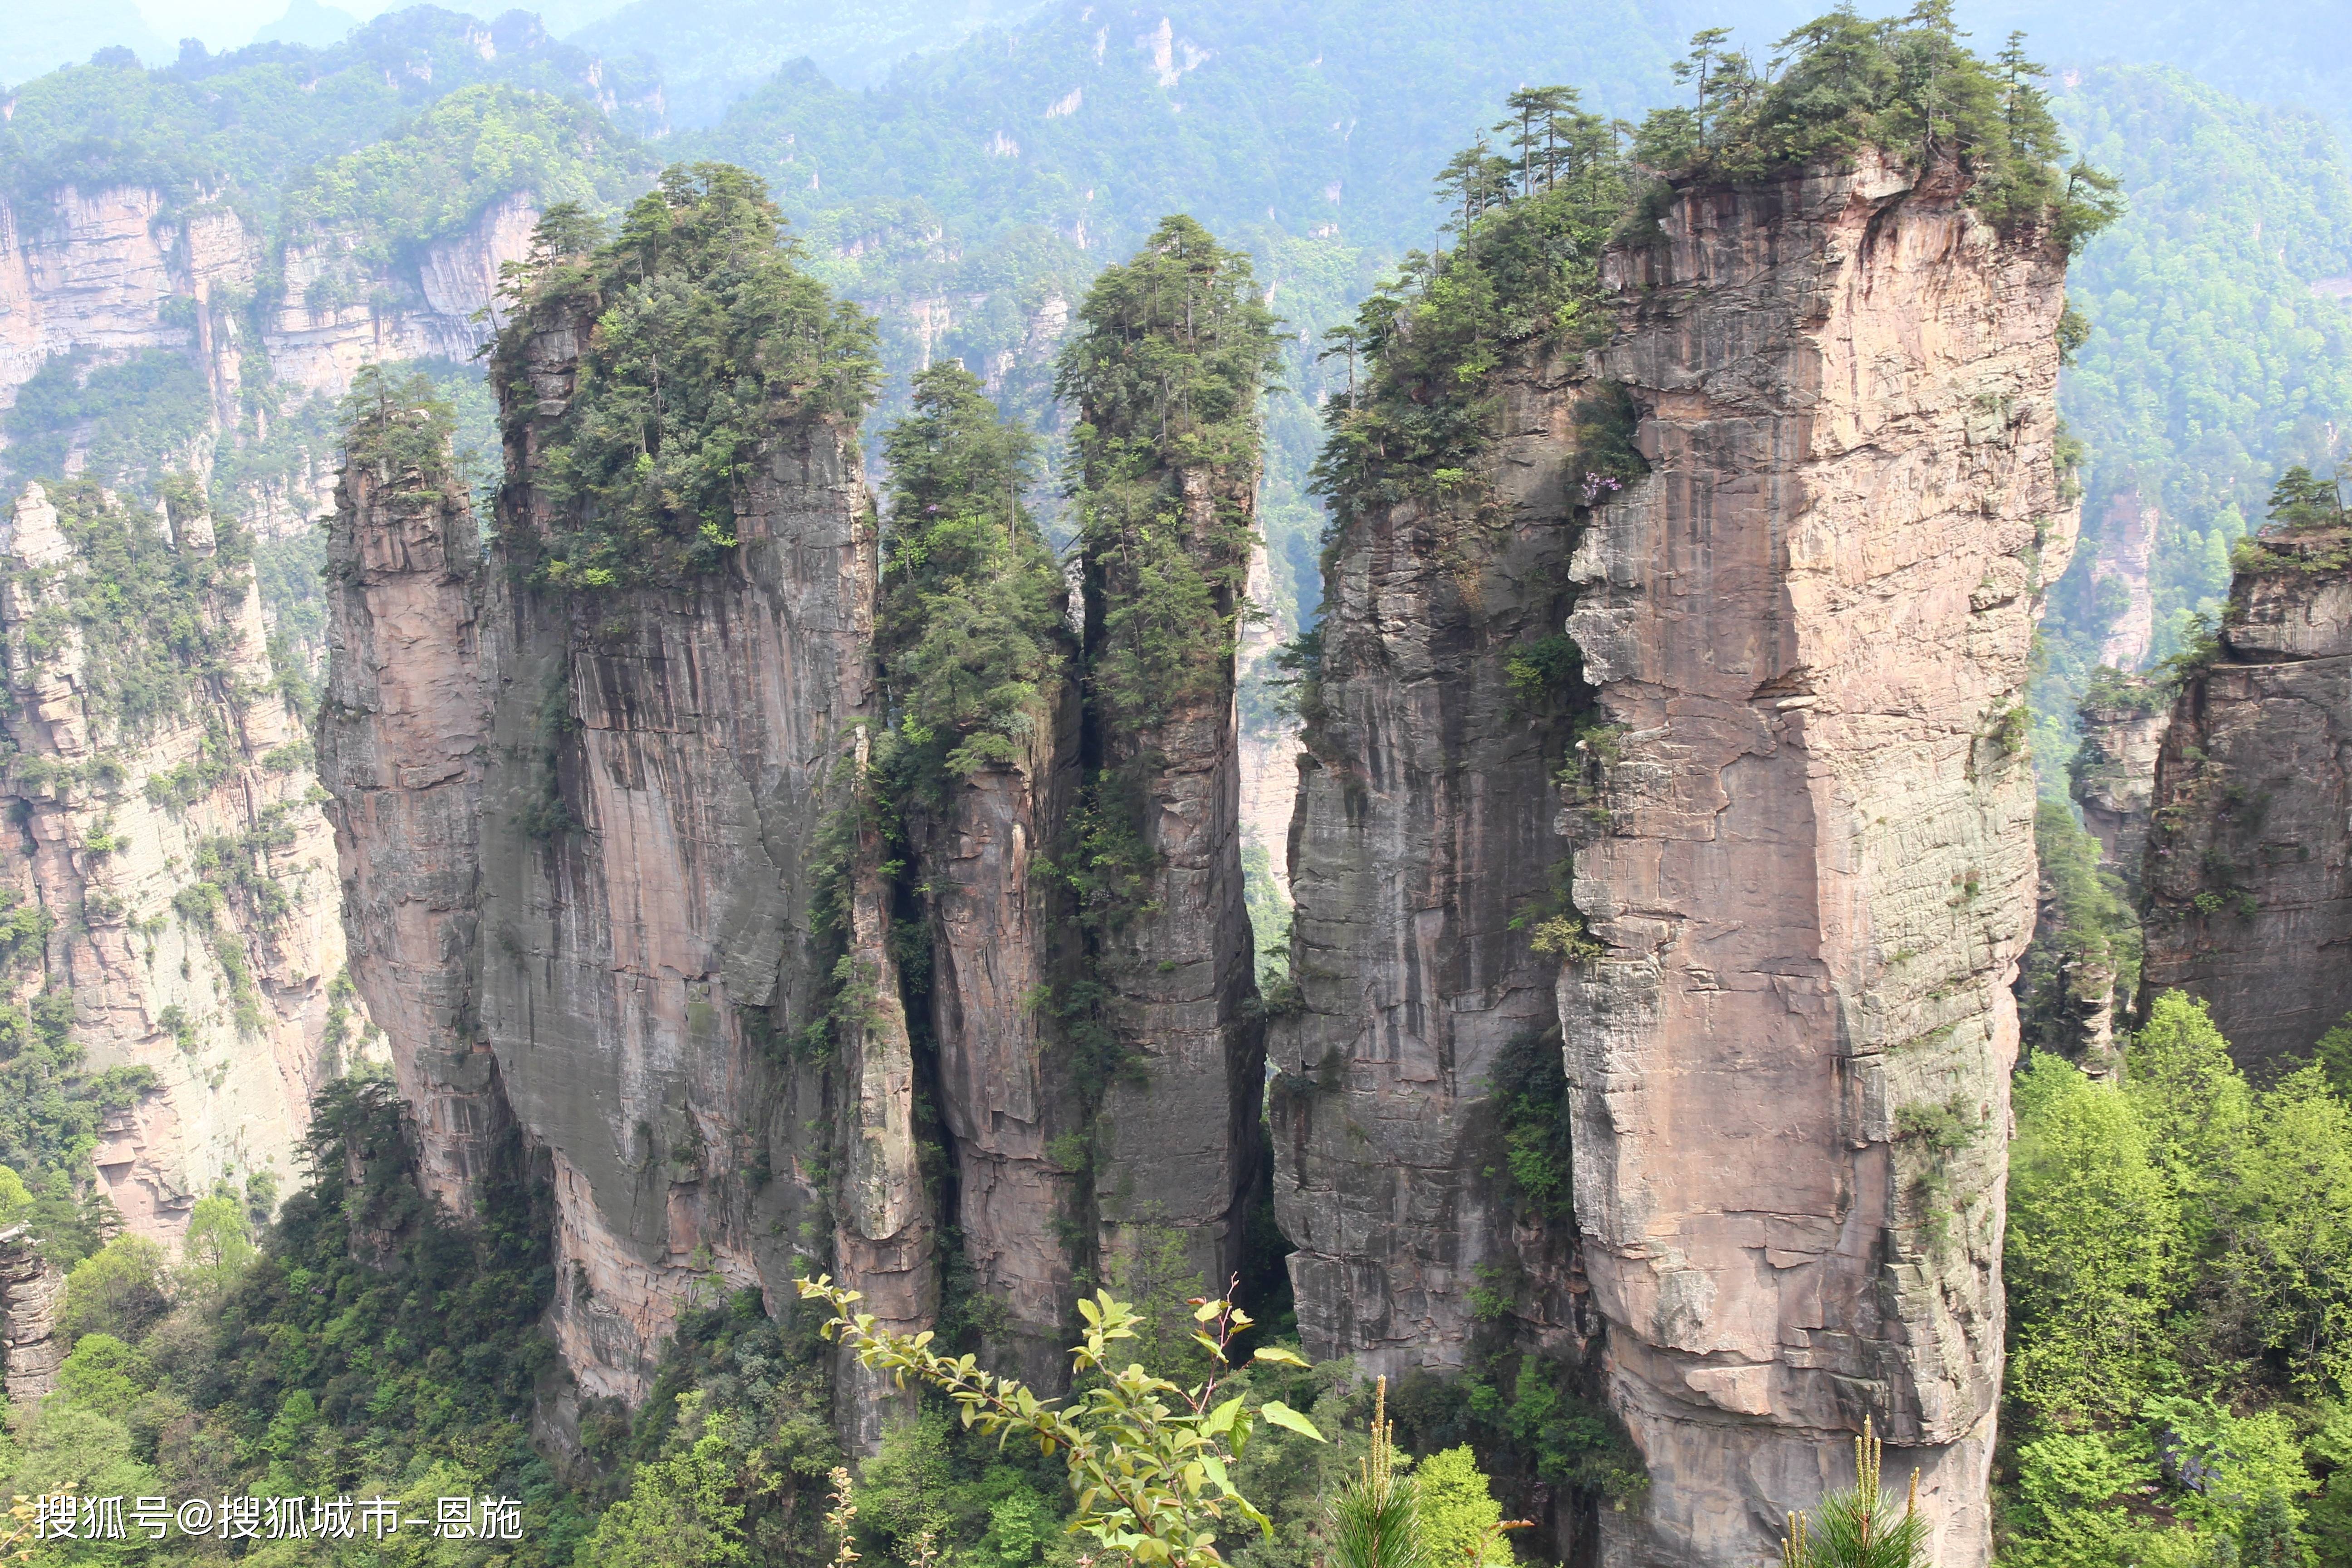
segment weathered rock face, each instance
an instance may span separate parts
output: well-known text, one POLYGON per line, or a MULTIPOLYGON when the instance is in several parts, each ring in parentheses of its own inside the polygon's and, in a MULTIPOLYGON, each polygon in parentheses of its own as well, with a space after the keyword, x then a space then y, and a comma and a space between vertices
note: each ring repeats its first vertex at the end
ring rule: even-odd
POLYGON ((2203 998, 2242 1062, 2258 1066, 2301 1055, 2352 1009, 2352 531, 2301 528, 2263 535, 2235 579, 2214 662, 2191 673, 2178 695, 2156 767, 2153 821, 2145 865, 2146 995, 2178 987, 2203 998))
MULTIPOLYGON (((817 416, 778 424, 739 517, 736 564, 683 589, 567 593, 530 584, 534 546, 572 521, 540 481, 550 430, 572 397, 584 322, 551 313, 502 350, 494 382, 511 404, 499 545, 484 563, 462 500, 444 481, 352 468, 334 534, 335 626, 328 753, 362 993, 378 1002, 424 1134, 425 1183, 463 1211, 482 1161, 509 1115, 552 1173, 559 1284, 550 1325, 584 1394, 638 1400, 681 1309, 722 1289, 759 1288, 775 1310, 789 1299, 793 1259, 824 1255, 887 1323, 914 1328, 937 1310, 933 1197, 918 1161, 916 1070, 896 969, 878 838, 844 846, 833 868, 845 917, 834 949, 813 930, 834 834, 861 778, 874 689, 871 651, 876 537, 851 426, 817 416)), ((878 1440, 883 1392, 844 1366, 843 1436, 863 1448, 878 1440)))
POLYGON ((329 828, 316 804, 310 748, 271 669, 252 568, 222 561, 209 519, 183 517, 174 541, 164 519, 88 487, 66 492, 69 518, 35 484, 16 499, 4 546, 10 576, 0 595, 10 700, 0 723, 16 753, 6 782, 22 856, 10 885, 56 921, 44 951, 6 980, 15 1000, 65 987, 73 993, 73 1035, 94 1069, 144 1066, 155 1074, 157 1091, 109 1113, 96 1160, 98 1178, 134 1232, 175 1244, 194 1203, 217 1184, 266 1174, 287 1186, 298 1176, 310 1097, 360 1047, 361 1023, 332 994, 344 958, 329 828), (190 618, 179 645, 160 647, 156 623, 126 610, 86 611, 98 573, 136 574, 167 588, 190 618), (152 677, 178 689, 164 701, 140 671, 149 660, 202 665, 193 673, 152 677), (45 613, 59 622, 43 634, 34 623, 45 613), (114 541, 93 558, 89 540, 114 541))
POLYGON ((2117 613, 2099 652, 2100 662, 2121 669, 2136 669, 2147 657, 2154 636, 2154 606, 2149 577, 2151 555, 2161 514, 2157 505, 2143 499, 2137 488, 2127 488, 2110 497, 2104 513, 2094 569, 2097 595, 2104 603, 2112 596, 2121 599, 2117 613))
POLYGON ((470 357, 489 330, 474 317, 495 300, 499 265, 522 258, 539 216, 528 196, 517 194, 494 204, 466 230, 424 248, 410 272, 394 275, 362 267, 352 258, 364 237, 338 231, 311 235, 286 249, 284 299, 251 343, 236 313, 215 306, 215 297, 250 289, 265 266, 266 244, 226 202, 178 208, 152 188, 124 186, 86 191, 69 186, 41 201, 0 205, 0 407, 13 404, 17 391, 51 356, 83 349, 111 358, 152 347, 193 352, 206 364, 220 408, 232 408, 247 349, 261 349, 277 381, 299 392, 341 395, 360 364, 377 360, 470 357), (193 312, 173 303, 192 298, 193 312))
MULTIPOLYGON (((859 1149, 838 1202, 845 1265, 862 1245, 880 1259, 909 1257, 906 1229, 930 1224, 916 1170, 902 1028, 874 1032, 835 1069, 877 1082, 890 1103, 866 1105, 847 1088, 829 1098, 822 1065, 793 1061, 789 1045, 824 1008, 811 911, 826 816, 846 797, 858 722, 873 714, 871 646, 876 538, 851 426, 813 417, 776 427, 737 521, 739 565, 687 591, 572 595, 535 591, 502 574, 485 627, 494 739, 482 809, 481 1016, 516 1117, 555 1163, 560 1292, 552 1324, 568 1360, 589 1392, 638 1397, 683 1300, 711 1283, 761 1287, 780 1305, 803 1226, 824 1213, 828 1104, 859 1149)), ((550 428, 570 397, 584 322, 547 321, 493 370, 498 385, 530 414, 510 438, 501 532, 510 539, 543 538, 568 520, 534 478, 550 428)), ((846 1275, 887 1321, 914 1322, 935 1288, 893 1263, 875 1265, 897 1279, 846 1275)), ((859 910, 854 944, 878 942, 877 913, 859 910)))
MULTIPOLYGON (((1260 1113, 1265 1054, 1242 866, 1234 660, 1228 654, 1209 689, 1166 701, 1164 714, 1150 724, 1100 724, 1091 747, 1103 767, 1133 788, 1146 867, 1134 903, 1146 912, 1107 934, 1097 960, 1108 1020, 1129 1059, 1104 1091, 1097 1124, 1095 1200, 1100 1257, 1144 1264, 1171 1237, 1181 1239, 1188 1266, 1205 1289, 1219 1291, 1242 1264, 1244 1207, 1263 1170, 1260 1113)), ((1189 550, 1212 566, 1226 516, 1255 517, 1255 465, 1245 472, 1203 468, 1176 473, 1189 550)), ((1088 642, 1100 642, 1104 604, 1138 592, 1115 560, 1090 563, 1087 586, 1088 642)), ((1215 612, 1229 616, 1235 608, 1224 589, 1215 612)))
POLYGON ((1034 862, 1060 844, 1078 787, 1078 705, 1074 685, 1054 693, 1051 719, 1033 731, 1021 763, 988 766, 950 789, 944 811, 911 825, 922 880, 929 890, 931 1029, 937 1050, 940 1110, 955 1161, 957 1220, 976 1287, 1005 1314, 1002 1359, 1034 1384, 1056 1388, 1067 1378, 1066 1330, 1076 1302, 1070 1238, 1084 1218, 1086 1198, 1062 1140, 1084 1131, 1086 1110, 1055 1011, 1038 1003, 1048 987, 1066 987, 1076 954, 1068 898, 1060 882, 1037 874, 1034 862))
POLYGON ((1410 500, 1370 510, 1345 528, 1326 573, 1318 704, 1307 725, 1290 857, 1297 1011, 1272 1026, 1276 1215, 1289 1240, 1300 1330, 1313 1359, 1351 1353, 1379 1371, 1464 1367, 1476 1322, 1471 1293, 1516 1279, 1513 1313, 1543 1330, 1563 1330, 1571 1316, 1564 1258, 1547 1255, 1541 1226, 1521 1231, 1493 1172, 1499 1161, 1488 1080, 1506 1047, 1556 1049, 1555 960, 1534 952, 1524 916, 1547 898, 1569 847, 1554 834, 1554 777, 1568 750, 1568 712, 1540 681, 1511 680, 1511 659, 1547 637, 1557 643, 1570 606, 1572 367, 1556 363, 1509 374, 1501 388, 1507 432, 1483 469, 1494 486, 1482 509, 1410 500))
POLYGON ((1600 772, 1608 827, 1576 850, 1574 896, 1605 952, 1567 967, 1559 986, 1574 1128, 1576 1205, 1612 1396, 1646 1459, 1654 1485, 1641 1510, 1601 1518, 1607 1563, 1743 1565, 1769 1557, 1786 1514, 1849 1479, 1847 1435, 1875 1416, 1895 1476, 1916 1465, 1938 1563, 1967 1568, 1990 1555, 1986 1487, 2003 1350, 2000 1272, 2009 1071, 2018 1041, 2011 980, 2033 916, 2032 782, 2022 750, 2022 691, 2039 588, 2063 566, 2075 527, 2053 482, 2053 393, 2063 255, 2000 239, 1940 177, 1922 184, 1866 156, 1854 171, 1734 191, 1685 190, 1664 216, 1661 243, 1610 258, 1622 319, 1601 368, 1633 390, 1652 474, 1604 511, 1578 551, 1572 633, 1615 733, 1600 772))
POLYGON ((508 1121, 494 1058, 480 1029, 477 1004, 479 809, 488 752, 488 697, 479 659, 484 570, 478 527, 464 495, 448 476, 382 468, 361 458, 345 469, 329 542, 330 665, 317 741, 341 875, 342 910, 354 982, 391 1041, 396 1078, 418 1127, 422 1185, 460 1218, 470 1216, 479 1176, 508 1121))
POLYGON ((2144 679, 2128 679, 2088 697, 2077 710, 2082 742, 2071 769, 2072 794, 2082 809, 2084 826, 2100 841, 2102 864, 2123 878, 2127 887, 2137 891, 2150 823, 2156 763, 2169 718, 2168 707, 2153 683, 2144 679))
POLYGON ((56 1331, 65 1297, 65 1274, 43 1254, 22 1226, 0 1232, 0 1365, 5 1365, 5 1393, 10 1404, 27 1409, 55 1389, 57 1373, 68 1351, 56 1331))

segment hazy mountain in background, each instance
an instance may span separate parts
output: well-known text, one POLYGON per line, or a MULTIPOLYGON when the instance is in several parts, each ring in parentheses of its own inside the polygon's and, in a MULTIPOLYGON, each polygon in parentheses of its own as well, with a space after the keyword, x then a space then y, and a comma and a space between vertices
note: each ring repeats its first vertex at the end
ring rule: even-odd
POLYGON ((13 86, 67 65, 82 63, 100 49, 117 47, 131 49, 143 60, 159 63, 171 58, 174 47, 148 25, 131 0, 13 0, 5 25, 0 25, 0 84, 13 86))
POLYGON ((292 0, 283 16, 261 28, 255 37, 255 43, 283 42, 322 47, 337 43, 359 25, 360 18, 350 12, 320 4, 316 0, 292 0))
MULTIPOLYGON (((2345 0, 2269 0, 2259 6, 2210 4, 2209 0, 1958 0, 1954 14, 1979 49, 1990 55, 2011 30, 2023 30, 2036 58, 2055 65, 2165 64, 2187 70, 2210 84, 2255 102, 2299 106, 2326 115, 2342 127, 2352 127, 2352 5, 2345 0)), ((1739 43, 1766 57, 1774 39, 1830 8, 1817 0, 1670 0, 1667 8, 1677 34, 1685 37, 1701 27, 1728 25, 1740 30, 1739 43)))
POLYGON ((810 59, 834 82, 855 86, 873 84, 906 56, 949 47, 988 26, 1014 23, 1038 9, 1037 0, 707 0, 683 6, 669 0, 639 0, 572 33, 572 41, 607 56, 642 56, 660 67, 674 123, 704 126, 719 120, 731 101, 761 84, 790 60, 810 59))

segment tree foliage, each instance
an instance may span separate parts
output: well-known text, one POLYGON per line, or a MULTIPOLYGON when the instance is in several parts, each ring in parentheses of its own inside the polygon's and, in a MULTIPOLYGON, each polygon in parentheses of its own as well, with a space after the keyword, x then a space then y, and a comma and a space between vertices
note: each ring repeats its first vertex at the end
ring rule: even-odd
POLYGON ((1077 415, 1068 440, 1078 469, 1073 497, 1090 592, 1087 678, 1105 721, 1133 736, 1184 705, 1227 688, 1252 542, 1251 500, 1260 470, 1260 397, 1278 365, 1274 317, 1263 303, 1248 256, 1223 247, 1191 217, 1170 216, 1129 262, 1105 269, 1088 291, 1056 369, 1055 394, 1077 415))
POLYGON ((2121 1082, 2095 1080, 2054 1056, 2037 1053, 2018 1079, 2006 1268, 2012 1328, 2010 1392, 2021 1415, 2012 1521, 2016 1560, 2035 1568, 2078 1568, 2131 1560, 2209 1561, 2221 1550, 2299 1563, 2314 1531, 2342 1530, 2352 1499, 2317 1479, 2352 1458, 2331 1431, 2352 1381, 2352 1108, 2315 1062, 2258 1089, 2237 1068, 2201 1005, 2168 992, 2128 1043, 2121 1082), (2118 1498, 2160 1497, 2171 1529, 2116 1508, 2118 1498))
POLYGON ((954 362, 941 362, 916 377, 911 412, 885 433, 891 506, 875 638, 908 767, 928 786, 1024 758, 1032 736, 1050 720, 1056 689, 1073 665, 1063 574, 1021 500, 1033 477, 1035 438, 1023 426, 1000 416, 977 378, 954 362))
POLYGON ((2005 226, 2042 227, 2071 250, 2120 216, 2116 182, 2079 159, 2067 167, 2063 142, 2042 77, 2015 32, 1993 61, 1986 61, 1962 43, 1948 0, 1923 0, 1904 16, 1871 21, 1848 9, 1834 10, 1788 33, 1762 75, 1745 53, 1727 47, 1725 29, 1700 32, 1678 75, 1696 90, 1696 107, 1654 110, 1637 137, 1636 154, 1643 163, 1698 178, 1741 183, 1843 158, 1870 145, 1922 172, 1954 163, 1966 182, 1969 198, 1988 218, 2005 226))
MULTIPOLYGON (((575 205, 551 208, 541 224, 531 259, 508 279, 516 313, 499 337, 492 374, 510 380, 526 375, 523 355, 533 334, 551 327, 585 328, 573 394, 538 440, 544 461, 531 478, 559 507, 559 531, 542 546, 508 531, 510 547, 541 550, 532 574, 551 585, 584 589, 683 582, 724 565, 737 546, 736 527, 762 464, 774 458, 782 426, 802 420, 856 422, 870 399, 878 372, 872 319, 829 294, 804 268, 762 181, 728 164, 702 163, 666 170, 656 189, 632 205, 611 239, 575 205)), ((512 407, 509 420, 532 417, 530 399, 512 407)))
MULTIPOLYGON (((938 1389, 956 1406, 964 1423, 987 1436, 1022 1436, 1037 1443, 1041 1454, 1063 1457, 1077 1502, 1068 1528, 1139 1563, 1191 1568, 1223 1561, 1215 1542, 1220 1524, 1235 1516, 1270 1533, 1269 1521, 1234 1486, 1230 1473, 1260 1421, 1321 1440, 1311 1421, 1277 1400, 1252 1405, 1245 1397, 1215 1398, 1229 1369, 1228 1347, 1253 1321, 1229 1300, 1202 1300, 1193 1310, 1198 1340, 1214 1364, 1207 1379, 1188 1390, 1136 1364, 1118 1367, 1113 1346, 1136 1338, 1139 1319, 1106 1290, 1078 1303, 1085 1328, 1071 1362, 1078 1391, 1068 1403, 1043 1400, 1020 1381, 981 1371, 974 1356, 950 1357, 932 1348, 932 1333, 899 1334, 853 1310, 861 1297, 821 1277, 799 1283, 801 1299, 823 1303, 834 1311, 825 1330, 871 1370, 938 1389)), ((1304 1364, 1290 1352, 1261 1345, 1255 1359, 1304 1364)))

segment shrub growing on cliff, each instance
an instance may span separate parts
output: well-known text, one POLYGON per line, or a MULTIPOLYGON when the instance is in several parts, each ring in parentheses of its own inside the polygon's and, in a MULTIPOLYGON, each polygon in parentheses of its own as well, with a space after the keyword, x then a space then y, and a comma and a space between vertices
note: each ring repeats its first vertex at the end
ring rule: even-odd
MULTIPOLYGON (((561 323, 584 326, 574 392, 545 437, 544 462, 530 477, 560 506, 559 531, 532 568, 537 581, 574 589, 681 582, 722 565, 735 546, 736 519, 781 424, 802 419, 856 420, 871 397, 878 373, 874 322, 854 305, 835 300, 805 270, 762 181, 730 164, 703 163, 667 169, 655 189, 632 205, 610 241, 575 207, 552 208, 541 225, 532 260, 509 279, 509 296, 521 307, 499 337, 493 374, 520 380, 525 346, 536 331, 561 323)), ((536 404, 526 395, 509 402, 509 422, 528 417, 536 404)))
MULTIPOLYGON (((1322 1440, 1313 1423, 1278 1400, 1252 1405, 1246 1397, 1215 1398, 1229 1369, 1227 1349, 1253 1321, 1229 1300, 1202 1301, 1194 1311, 1199 1341, 1213 1363, 1209 1378, 1188 1390, 1136 1364, 1117 1366, 1115 1345, 1137 1338, 1138 1315, 1106 1291, 1078 1303, 1085 1326, 1071 1363, 1078 1392, 1067 1402, 1042 1400, 1020 1381, 979 1371, 973 1356, 949 1357, 931 1348, 932 1333, 900 1334, 877 1327, 874 1317, 854 1311, 861 1297, 822 1278, 798 1282, 800 1297, 833 1309, 825 1329, 869 1369, 939 1390, 957 1407, 965 1424, 1001 1440, 1017 1433, 1065 1459, 1078 1508, 1068 1528, 1139 1563, 1196 1568, 1223 1562, 1215 1542, 1220 1525, 1237 1518, 1270 1532, 1265 1516, 1234 1487, 1229 1472, 1259 1421, 1322 1440)), ((1261 1346, 1256 1361, 1303 1365, 1290 1352, 1261 1346)))

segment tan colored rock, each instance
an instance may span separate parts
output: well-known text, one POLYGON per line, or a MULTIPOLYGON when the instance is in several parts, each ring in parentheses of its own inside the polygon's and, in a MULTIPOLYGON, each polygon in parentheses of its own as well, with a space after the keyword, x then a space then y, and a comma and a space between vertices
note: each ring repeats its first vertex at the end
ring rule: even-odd
POLYGON ((2189 674, 2173 706, 2155 769, 2153 821, 2145 866, 2145 998, 2176 987, 2203 999, 2242 1064, 2263 1067, 2305 1056, 2320 1035, 2352 1013, 2352 531, 2337 528, 2265 531, 2239 566, 2213 662, 2189 674))
POLYGON ((2072 793, 2082 809, 2084 826, 2100 841, 2103 865, 2117 873, 2136 894, 2138 890, 2151 817, 2156 763, 2169 718, 2169 706, 2157 684, 2144 678, 2126 678, 2109 689, 2095 691, 2077 710, 2082 742, 2070 771, 2072 793))
MULTIPOLYGON (((8 980, 18 1001, 55 986, 73 991, 75 1035, 93 1068, 142 1065, 154 1071, 160 1089, 136 1105, 110 1109, 95 1158, 99 1181, 133 1231, 175 1246, 194 1202, 218 1184, 268 1172, 283 1188, 297 1180, 312 1094, 361 1048, 359 1019, 331 1026, 331 986, 344 964, 331 833, 312 797, 316 781, 299 722, 274 685, 251 569, 215 566, 204 519, 182 520, 184 569, 212 578, 195 595, 203 635, 219 649, 221 674, 197 681, 174 708, 134 722, 101 686, 105 671, 79 626, 42 648, 26 633, 37 611, 65 603, 69 581, 86 569, 43 488, 32 485, 16 500, 6 547, 18 569, 0 596, 13 706, 4 726, 18 754, 5 790, 16 801, 23 860, 14 884, 58 921, 39 963, 8 980)), ((124 503, 82 493, 77 504, 112 507, 131 526, 144 521, 124 503)), ((109 630, 108 641, 145 635, 141 627, 109 630)))
POLYGON ((489 697, 479 661, 484 567, 478 528, 464 493, 447 475, 385 471, 360 459, 343 473, 328 544, 329 674, 318 738, 320 776, 329 793, 353 982, 389 1039, 396 1078, 417 1124, 422 1186, 460 1221, 472 1218, 477 1185, 509 1121, 477 1009, 479 807, 488 753, 489 697))
POLYGON ((2011 983, 2032 920, 2034 787, 2021 742, 2028 654, 2041 589, 2063 569, 2075 529, 2052 473, 2063 252, 1990 230, 1943 174, 1923 183, 1866 154, 1853 172, 1676 194, 1657 246, 1609 258, 1621 329, 1601 368, 1632 388, 1653 473, 1605 510, 1576 556, 1581 595, 1569 624, 1617 734, 1599 765, 1607 828, 1576 851, 1574 895, 1606 952, 1561 974, 1559 999, 1575 1130, 1576 1201, 1611 1394, 1647 1461, 1653 1487, 1640 1510, 1601 1516, 1604 1563, 1731 1566, 1769 1559, 1786 1514, 1851 1478, 1849 1436, 1869 1415, 1887 1436, 1890 1474, 1916 1467, 1939 1565, 1975 1568, 1990 1554, 1987 1482, 2002 1360, 2001 1235, 2009 1073, 2018 1039, 2011 983), (1923 1135, 1929 1118, 1948 1122, 1948 1152, 1923 1135))
POLYGON ((1528 643, 1558 636, 1571 602, 1566 566, 1574 537, 1572 416, 1583 390, 1574 366, 1549 363, 1498 375, 1505 433, 1478 468, 1483 484, 1458 506, 1412 500, 1366 508, 1340 527, 1327 565, 1318 692, 1304 736, 1290 844, 1297 1011, 1270 1027, 1276 1215, 1288 1239, 1300 1330, 1311 1358, 1350 1355, 1377 1371, 1465 1370, 1484 1316, 1487 1339, 1522 1325, 1552 1349, 1574 1349, 1567 1225, 1522 1224, 1495 1172, 1502 1162, 1490 1079, 1508 1048, 1557 1050, 1556 960, 1533 952, 1524 912, 1559 900, 1553 879, 1570 851, 1555 832, 1555 775, 1569 752, 1571 710, 1562 699, 1515 690, 1509 663, 1528 643), (1509 1309, 1477 1310, 1473 1293, 1501 1291, 1509 1309))
POLYGON ((2149 575, 2152 552, 2162 512, 2135 488, 2126 488, 2109 499, 2104 516, 2093 574, 2096 584, 2116 584, 2124 594, 2124 605, 2099 649, 2099 662, 2124 670, 2136 670, 2147 659, 2154 637, 2154 605, 2149 575))
POLYGON ((55 1389, 57 1374, 68 1348, 56 1330, 65 1300, 65 1275, 40 1252, 26 1227, 20 1225, 0 1232, 0 1367, 5 1367, 5 1392, 9 1405, 27 1410, 55 1389))

